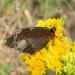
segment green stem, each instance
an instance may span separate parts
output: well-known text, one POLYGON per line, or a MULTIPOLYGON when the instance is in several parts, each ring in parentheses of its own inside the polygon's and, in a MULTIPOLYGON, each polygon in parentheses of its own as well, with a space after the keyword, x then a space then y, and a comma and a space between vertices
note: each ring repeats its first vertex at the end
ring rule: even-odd
POLYGON ((46 19, 48 15, 48 4, 49 0, 45 0, 45 10, 44 19, 46 19))

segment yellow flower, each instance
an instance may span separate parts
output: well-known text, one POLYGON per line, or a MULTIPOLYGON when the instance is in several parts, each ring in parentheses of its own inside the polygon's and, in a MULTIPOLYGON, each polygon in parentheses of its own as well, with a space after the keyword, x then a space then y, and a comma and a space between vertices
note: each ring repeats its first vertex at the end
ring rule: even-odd
POLYGON ((68 44, 68 38, 64 37, 62 31, 63 30, 62 25, 62 19, 49 19, 46 21, 39 20, 37 24, 38 27, 47 27, 51 29, 53 27, 57 28, 56 29, 55 36, 53 40, 50 39, 50 40, 47 45, 46 44, 47 50, 45 47, 40 50, 33 55, 29 56, 31 55, 24 55, 26 54, 22 55, 21 56, 22 61, 26 63, 27 64, 28 64, 27 70, 33 74, 31 75, 43 75, 44 74, 46 69, 52 70, 56 72, 57 73, 61 73, 62 63, 60 61, 62 60, 60 60, 63 56, 64 55, 66 54, 66 50, 70 48, 71 46, 69 42, 68 44))
POLYGON ((41 20, 39 20, 37 24, 38 27, 45 27, 45 25, 43 21, 41 20))
POLYGON ((30 55, 26 55, 23 53, 21 53, 20 58, 20 59, 28 65, 27 70, 28 71, 32 73, 32 75, 43 75, 45 72, 46 67, 45 69, 46 66, 44 62, 43 63, 41 52, 37 52, 37 53, 31 56, 30 55))
POLYGON ((45 63, 41 61, 35 56, 35 58, 32 57, 30 62, 32 63, 29 63, 28 72, 29 70, 32 74, 32 75, 36 74, 34 75, 39 75, 40 74, 41 75, 45 73, 45 63), (36 60, 36 61, 35 62, 35 60, 36 60))

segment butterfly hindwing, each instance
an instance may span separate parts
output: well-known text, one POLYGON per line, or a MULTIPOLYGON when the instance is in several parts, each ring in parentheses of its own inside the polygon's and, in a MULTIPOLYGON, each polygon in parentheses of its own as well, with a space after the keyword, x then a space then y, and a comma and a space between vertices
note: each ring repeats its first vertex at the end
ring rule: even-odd
POLYGON ((33 40, 35 39, 29 39, 26 45, 23 44, 22 46, 24 47, 19 47, 18 50, 22 50, 20 51, 27 53, 32 54, 37 51, 38 51, 44 46, 48 43, 49 39, 41 38, 37 39, 33 40))

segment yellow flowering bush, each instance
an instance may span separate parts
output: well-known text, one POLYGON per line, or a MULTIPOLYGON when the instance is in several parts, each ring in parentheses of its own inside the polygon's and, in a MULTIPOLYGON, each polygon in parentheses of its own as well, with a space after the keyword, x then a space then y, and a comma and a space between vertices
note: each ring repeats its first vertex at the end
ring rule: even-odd
MULTIPOLYGON (((63 35, 63 20, 61 18, 55 19, 51 19, 51 18, 45 21, 39 20, 37 24, 37 27, 48 27, 50 29, 54 27, 56 28, 55 35, 53 40, 50 39, 50 40, 46 46, 34 54, 32 55, 27 54, 23 53, 20 53, 20 58, 26 65, 27 63, 27 71, 31 73, 33 75, 41 75, 46 74, 46 70, 50 70, 56 72, 56 74, 65 75, 75 75, 72 73, 70 74, 69 72, 69 74, 66 72, 70 71, 66 69, 66 71, 65 71, 65 67, 69 69, 67 66, 69 59, 68 60, 69 56, 68 58, 69 53, 68 51, 72 52, 71 53, 72 59, 75 57, 74 52, 75 54, 75 42, 72 46, 70 42, 70 41, 67 37, 63 35)), ((72 63, 73 61, 69 64, 72 64, 71 68, 74 64, 72 63)), ((72 67, 71 70, 73 69, 72 67)))

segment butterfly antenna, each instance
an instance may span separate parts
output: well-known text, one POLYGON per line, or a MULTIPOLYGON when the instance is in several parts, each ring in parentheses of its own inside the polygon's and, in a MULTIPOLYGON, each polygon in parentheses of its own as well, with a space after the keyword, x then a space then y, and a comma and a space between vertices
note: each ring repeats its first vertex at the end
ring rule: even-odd
MULTIPOLYGON (((61 40, 59 41, 65 45, 64 41, 60 38, 58 36, 54 36, 59 40, 61 40)), ((65 50, 66 52, 66 49, 63 45, 63 47, 65 50)))

